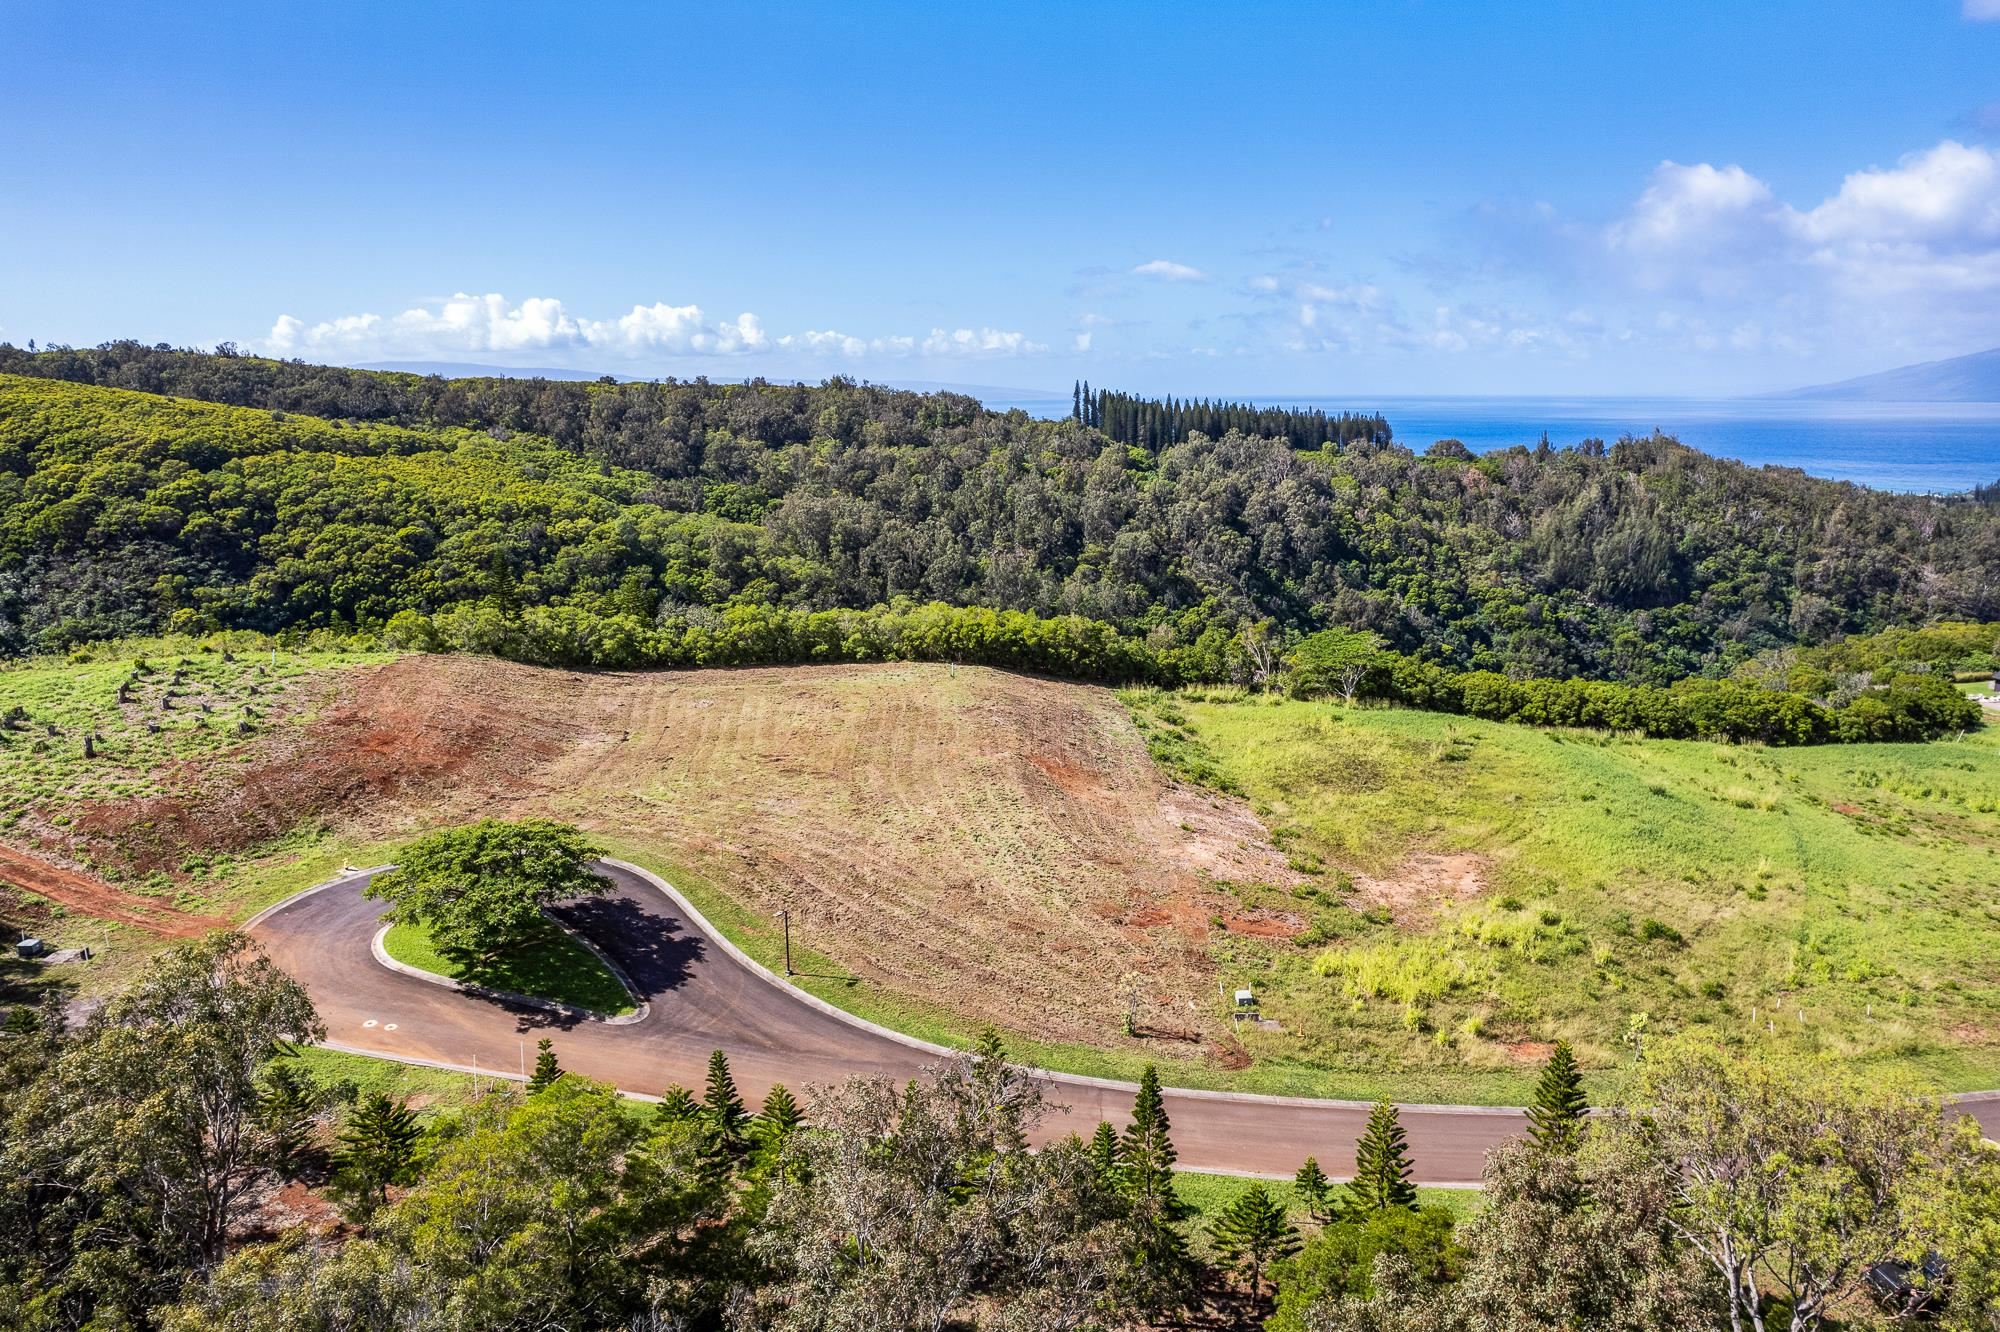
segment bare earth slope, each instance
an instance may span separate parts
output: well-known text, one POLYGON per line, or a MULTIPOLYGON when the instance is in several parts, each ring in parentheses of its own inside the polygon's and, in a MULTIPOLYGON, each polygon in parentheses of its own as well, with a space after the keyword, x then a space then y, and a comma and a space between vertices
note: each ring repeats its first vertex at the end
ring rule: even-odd
POLYGON ((165 864, 178 846, 254 843, 312 818, 370 837, 482 814, 547 813, 637 844, 729 887, 732 895, 766 914, 789 909, 803 938, 886 988, 1043 1039, 1119 1043, 1128 998, 1148 1032, 1217 1044, 1209 923, 1231 910, 1214 879, 1287 880, 1285 862, 1246 807, 1161 776, 1125 711, 1109 691, 975 668, 909 664, 583 675, 458 656, 414 656, 345 673, 314 722, 269 744, 228 781, 141 802, 102 803, 81 813, 76 834, 93 861, 165 864))

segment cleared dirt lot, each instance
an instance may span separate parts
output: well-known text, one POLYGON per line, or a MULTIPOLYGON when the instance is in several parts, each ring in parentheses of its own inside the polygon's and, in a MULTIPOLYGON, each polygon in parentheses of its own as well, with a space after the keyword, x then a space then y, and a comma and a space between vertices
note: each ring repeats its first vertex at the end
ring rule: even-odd
POLYGON ((1171 782, 1156 769, 1122 706, 1105 690, 948 665, 887 665, 588 675, 440 655, 343 672, 316 720, 270 744, 224 783, 149 801, 99 805, 77 823, 102 858, 114 847, 250 844, 313 818, 371 836, 484 813, 545 813, 655 848, 766 914, 790 909, 802 936, 873 983, 1043 1039, 1119 1044, 1129 1001, 1143 1030, 1210 1044, 1225 1040, 1207 942, 1212 920, 1232 912, 1214 880, 1286 880, 1285 860, 1244 805, 1171 782))

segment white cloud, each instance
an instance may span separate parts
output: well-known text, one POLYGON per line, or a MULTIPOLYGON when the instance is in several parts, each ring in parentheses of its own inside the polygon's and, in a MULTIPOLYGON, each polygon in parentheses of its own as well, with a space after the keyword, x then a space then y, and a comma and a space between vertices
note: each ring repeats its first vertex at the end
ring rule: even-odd
POLYGON ((956 358, 1040 355, 1048 348, 1021 333, 987 328, 933 329, 928 337, 887 336, 868 339, 827 329, 771 337, 756 314, 744 312, 731 319, 710 319, 698 305, 636 304, 624 315, 602 320, 574 315, 557 298, 535 297, 513 304, 496 292, 477 296, 461 293, 434 305, 414 307, 390 318, 371 313, 346 315, 311 324, 290 314, 281 314, 260 346, 275 355, 322 355, 390 357, 444 357, 469 353, 586 352, 636 360, 668 356, 735 356, 782 352, 816 358, 907 357, 918 355, 956 358))
POLYGON ((1744 223, 1772 213, 1775 201, 1767 185, 1737 165, 1719 168, 1705 163, 1686 166, 1668 160, 1655 169, 1652 180, 1628 216, 1612 226, 1607 237, 1613 248, 1653 253, 1713 243, 1740 230, 1744 223))
POLYGON ((830 330, 824 331, 809 330, 801 334, 784 336, 777 340, 777 346, 788 350, 795 349, 818 355, 841 355, 853 358, 863 357, 869 350, 869 342, 858 337, 830 330))
POLYGON ((1965 18, 1972 21, 2000 21, 2000 0, 1963 0, 1963 13, 1965 18))
POLYGON ((1195 267, 1162 258, 1135 265, 1130 271, 1135 275, 1177 282, 1200 282, 1206 280, 1207 275, 1195 267))
POLYGON ((1956 243, 2000 242, 2000 160, 1987 148, 1946 140, 1930 150, 1906 155, 1894 169, 1871 168, 1847 175, 1838 194, 1799 217, 1800 232, 1815 242, 1859 241, 1865 243, 1904 241, 1956 243))
POLYGON ((1779 199, 1768 184, 1739 165, 1662 163, 1626 214, 1601 230, 1593 247, 1588 233, 1571 229, 1581 278, 1608 294, 1621 282, 1652 301, 1682 305, 1686 318, 1659 333, 1694 349, 1798 354, 1839 343, 1948 348, 1988 340, 2000 333, 1993 300, 2000 291, 2000 155, 1983 146, 1947 139, 1895 162, 1851 172, 1832 193, 1804 206, 1779 199))
POLYGON ((1028 340, 1023 333, 985 328, 977 330, 962 328, 948 332, 941 328, 934 328, 920 346, 925 356, 969 358, 1018 355, 1037 355, 1046 353, 1047 346, 1028 340))
POLYGON ((769 342, 756 315, 745 312, 733 320, 707 324, 698 305, 672 306, 657 302, 650 306, 634 306, 630 312, 611 322, 585 321, 580 327, 586 344, 634 352, 733 354, 763 350, 769 342))
POLYGON ((1088 332, 1075 334, 1073 338, 1073 350, 1078 353, 1088 353, 1091 349, 1093 335, 1088 332))

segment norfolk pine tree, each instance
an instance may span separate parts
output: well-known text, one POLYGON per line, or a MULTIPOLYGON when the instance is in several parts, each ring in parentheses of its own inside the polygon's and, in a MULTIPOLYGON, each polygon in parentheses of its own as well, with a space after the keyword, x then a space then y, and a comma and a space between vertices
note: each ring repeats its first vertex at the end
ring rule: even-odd
POLYGON ((750 1117, 740 1097, 723 1051, 715 1049, 709 1058, 702 1114, 719 1147, 733 1154, 745 1145, 744 1133, 750 1117))
POLYGON ((538 1052, 533 1072, 526 1085, 526 1090, 531 1095, 546 1090, 564 1075, 554 1052, 551 1038, 542 1038, 538 1043, 538 1052))
POLYGON ((1122 1160, 1120 1141, 1116 1130, 1109 1121, 1100 1121, 1089 1144, 1090 1159, 1098 1181, 1108 1187, 1117 1188, 1120 1184, 1122 1160))
POLYGON ((654 1112, 655 1124, 675 1123, 696 1118, 701 1114, 701 1107, 687 1088, 677 1085, 670 1085, 662 1095, 654 1112))
POLYGON ((1588 1108, 1580 1073, 1572 1051, 1567 1042, 1558 1041, 1541 1075, 1527 1116, 1530 1139, 1543 1150, 1567 1154, 1575 1151, 1582 1141, 1588 1108))
POLYGON ((1335 1187, 1319 1165, 1315 1157, 1309 1156, 1296 1174, 1294 1184, 1296 1194, 1313 1221, 1322 1226, 1331 1225, 1341 1209, 1335 1187))
POLYGON ((1377 1102, 1371 1111, 1365 1130, 1356 1147, 1356 1166, 1354 1178, 1348 1184, 1348 1206, 1353 1212, 1365 1214, 1399 1207, 1413 1209, 1417 1206, 1417 1192, 1410 1180, 1412 1166, 1408 1158, 1406 1136, 1394 1105, 1385 1100, 1377 1102))
POLYGON ((1130 1275, 1136 1301, 1150 1313, 1181 1305, 1194 1276, 1194 1266, 1181 1225, 1193 1211, 1177 1194, 1173 1176, 1177 1159, 1156 1068, 1149 1064, 1142 1076, 1133 1111, 1133 1119, 1120 1144, 1120 1181, 1129 1203, 1136 1237, 1130 1275))
POLYGON ((353 1198, 364 1215, 385 1203, 389 1187, 409 1183, 415 1175, 416 1149, 422 1133, 414 1115, 405 1104, 380 1091, 369 1094, 356 1107, 339 1136, 334 1162, 337 1187, 353 1198))
POLYGON ((1299 1233, 1289 1220, 1284 1206, 1277 1202, 1261 1182, 1248 1187, 1209 1227, 1217 1255, 1225 1265, 1247 1276, 1253 1298, 1261 1295, 1263 1278, 1270 1263, 1295 1255, 1300 1245, 1299 1233))

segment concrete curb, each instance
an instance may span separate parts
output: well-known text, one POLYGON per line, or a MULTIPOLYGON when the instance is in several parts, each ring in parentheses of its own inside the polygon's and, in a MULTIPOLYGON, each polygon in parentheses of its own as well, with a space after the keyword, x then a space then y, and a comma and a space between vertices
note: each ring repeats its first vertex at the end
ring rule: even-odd
MULTIPOLYGON (((735 961, 793 998, 856 1028, 920 1051, 942 1057, 955 1057, 967 1052, 919 1039, 859 1017, 793 985, 748 955, 711 922, 674 887, 650 871, 626 861, 606 857, 600 862, 626 871, 662 892, 691 922, 711 938, 735 961)), ((1183 1088, 1163 1085, 1162 1091, 1171 1096, 1239 1103, 1320 1108, 1372 1109, 1373 1102, 1183 1088)), ((1016 1065, 1048 1084, 1137 1093, 1137 1083, 1016 1065)), ((1519 1117, 1524 1110, 1520 1107, 1409 1103, 1398 1107, 1414 1113, 1425 1112, 1519 1117)))
MULTIPOLYGON (((378 929, 371 940, 371 948, 375 961, 388 969, 424 982, 480 998, 531 1007, 609 1026, 632 1025, 645 1019, 651 1010, 642 999, 633 1013, 613 1016, 567 1003, 501 990, 440 975, 397 960, 387 953, 384 941, 392 926, 385 924, 378 929)), ((636 999, 630 980, 595 948, 579 940, 609 966, 626 991, 636 999)))
POLYGON ((677 889, 660 877, 638 865, 611 857, 603 857, 599 863, 627 872, 661 893, 697 928, 714 941, 736 963, 787 994, 790 998, 873 1035, 940 1057, 952 1057, 964 1052, 916 1038, 864 1019, 793 985, 753 958, 711 922, 677 889))
MULTIPOLYGON (((646 868, 611 856, 597 862, 627 872, 655 889, 738 964, 798 1002, 814 1008, 846 1024, 909 1048, 948 1059, 967 1052, 916 1038, 864 1019, 797 987, 758 962, 704 916, 679 890, 646 868)), ((1361 1110, 1372 1109, 1373 1102, 1162 1086, 1167 1096, 1247 1104, 1361 1110)), ((1400 1113, 1419 1115, 1522 1117, 1525 1107, 1416 1102, 1396 1102, 1400 1113)), ((447 1062, 409 1057, 332 1042, 321 1042, 327 1048, 419 1066, 519 1080, 517 1075, 447 1062)), ((1047 1084, 1136 1093, 1136 1083, 1015 1065, 1047 1084)), ((263 909, 240 927, 245 930, 318 892, 392 866, 385 865, 347 871, 263 909)), ((574 1013, 607 1025, 630 1025, 650 1009, 622 1018, 607 1018, 524 996, 501 996, 506 999, 574 1013)), ((482 989, 396 963, 379 950, 379 934, 374 948, 385 965, 440 985, 476 993, 482 989)), ((1943 1099, 1954 1104, 2000 1100, 2000 1089, 1948 1094, 1943 1099)), ((1291 1176, 1215 1170, 1200 1172, 1252 1178, 1287 1179, 1291 1176)), ((644 1101, 658 1100, 654 1095, 621 1091, 621 1095, 644 1101)), ((1438 1183, 1424 1187, 1477 1188, 1473 1183, 1438 1183)), ((613 970, 631 992, 632 984, 614 965, 613 970)))
POLYGON ((264 920, 294 906, 317 893, 346 883, 357 877, 368 876, 393 868, 393 864, 387 863, 369 867, 345 867, 334 877, 284 898, 263 908, 236 928, 247 934, 264 920))

